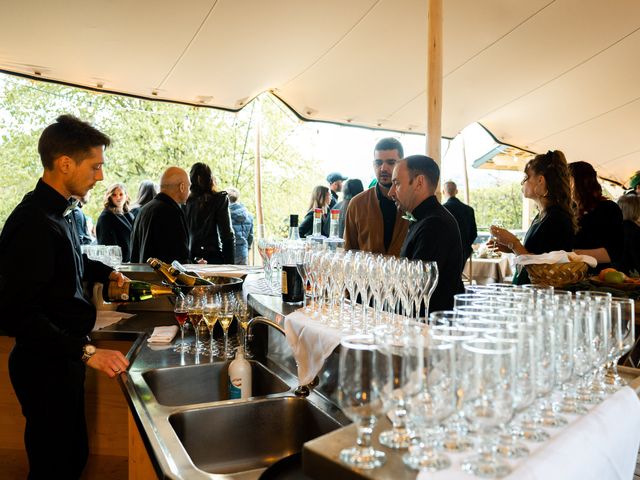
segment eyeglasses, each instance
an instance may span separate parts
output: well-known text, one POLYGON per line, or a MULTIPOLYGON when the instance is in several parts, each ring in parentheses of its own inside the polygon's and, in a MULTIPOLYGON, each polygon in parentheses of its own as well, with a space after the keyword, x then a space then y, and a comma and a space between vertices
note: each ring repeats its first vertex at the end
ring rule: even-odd
POLYGON ((392 167, 396 165, 397 164, 397 160, 396 159, 392 159, 382 160, 377 159, 373 161, 373 165, 377 168, 381 167, 384 163, 385 164, 392 167))

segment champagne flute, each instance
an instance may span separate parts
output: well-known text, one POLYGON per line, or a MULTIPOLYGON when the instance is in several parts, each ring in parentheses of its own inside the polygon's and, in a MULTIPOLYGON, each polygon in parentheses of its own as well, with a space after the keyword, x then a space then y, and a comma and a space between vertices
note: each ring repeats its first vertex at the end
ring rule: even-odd
POLYGON ((229 296, 224 296, 221 303, 219 316, 218 320, 223 330, 224 338, 224 349, 223 358, 228 359, 233 357, 233 353, 229 351, 228 344, 228 331, 231 324, 233 320, 234 312, 234 305, 232 301, 229 296))
POLYGON ((195 333, 195 344, 194 344, 191 352, 197 355, 203 352, 204 348, 199 339, 199 327, 200 323, 203 319, 203 297, 196 292, 192 291, 192 293, 186 297, 190 298, 188 312, 188 318, 194 329, 195 333))
POLYGON ((387 384, 388 369, 386 367, 386 357, 379 352, 371 335, 353 335, 342 338, 340 350, 338 382, 338 397, 339 405, 347 416, 357 423, 358 431, 357 445, 353 447, 342 450, 339 456, 341 461, 350 466, 362 469, 372 469, 380 467, 386 460, 386 453, 374 449, 371 444, 373 430, 378 417, 382 414, 383 408, 381 391, 387 384))
POLYGON ((186 297, 181 295, 176 297, 174 307, 174 314, 177 321, 179 325, 181 333, 181 342, 174 347, 174 351, 181 353, 183 353, 189 350, 189 346, 185 344, 184 337, 185 322, 187 321, 188 317, 188 309, 189 305, 186 297))
POLYGON ((242 343, 244 351, 244 358, 251 358, 254 356, 248 351, 247 335, 247 331, 250 314, 250 309, 245 301, 238 295, 236 298, 236 317, 241 328, 242 336, 242 343))
POLYGON ((203 307, 203 319, 206 324, 210 334, 210 347, 209 351, 212 358, 219 354, 214 337, 213 332, 215 324, 218 320, 220 312, 220 300, 217 294, 212 294, 203 307))

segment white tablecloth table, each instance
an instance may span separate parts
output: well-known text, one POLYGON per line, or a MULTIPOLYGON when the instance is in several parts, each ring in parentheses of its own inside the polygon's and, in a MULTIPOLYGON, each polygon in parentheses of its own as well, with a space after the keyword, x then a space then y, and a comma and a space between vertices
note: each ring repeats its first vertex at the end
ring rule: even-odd
MULTIPOLYGON (((472 274, 471 278, 476 284, 485 285, 491 283, 498 283, 503 282, 505 278, 510 277, 513 273, 508 256, 504 255, 498 258, 471 258, 472 266, 472 274)), ((466 277, 469 278, 470 268, 470 261, 468 260, 465 265, 463 272, 466 277)))

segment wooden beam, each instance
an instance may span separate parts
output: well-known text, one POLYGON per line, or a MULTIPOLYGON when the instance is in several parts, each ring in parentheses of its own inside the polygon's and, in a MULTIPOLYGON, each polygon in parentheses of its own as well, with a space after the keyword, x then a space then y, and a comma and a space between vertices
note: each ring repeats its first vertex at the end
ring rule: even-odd
POLYGON ((428 5, 427 12, 427 126, 426 130, 427 138, 426 152, 440 167, 441 163, 441 126, 442 104, 442 33, 442 0, 427 0, 428 5))
POLYGON ((258 238, 265 238, 265 229, 263 216, 262 203, 261 172, 261 129, 262 111, 260 101, 257 97, 254 101, 256 103, 256 150, 254 166, 255 178, 255 198, 256 206, 257 234, 258 238))

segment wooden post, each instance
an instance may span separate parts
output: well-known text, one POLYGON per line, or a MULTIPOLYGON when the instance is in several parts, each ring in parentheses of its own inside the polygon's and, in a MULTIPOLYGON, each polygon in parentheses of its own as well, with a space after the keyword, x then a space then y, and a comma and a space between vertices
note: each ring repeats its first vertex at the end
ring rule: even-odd
POLYGON ((465 185, 464 186, 464 195, 465 203, 469 205, 470 194, 469 189, 468 168, 466 152, 466 143, 464 133, 461 133, 462 147, 462 154, 464 178, 465 185))
POLYGON ((254 166, 256 214, 257 226, 257 238, 265 238, 265 229, 263 216, 262 203, 261 174, 261 127, 262 111, 260 101, 257 97, 254 101, 257 102, 256 107, 256 150, 254 166))
MULTIPOLYGON (((426 132, 427 136, 426 153, 441 167, 441 126, 442 102, 442 0, 427 0, 428 5, 427 12, 427 118, 426 132)), ((440 188, 435 189, 439 197, 440 188)))

